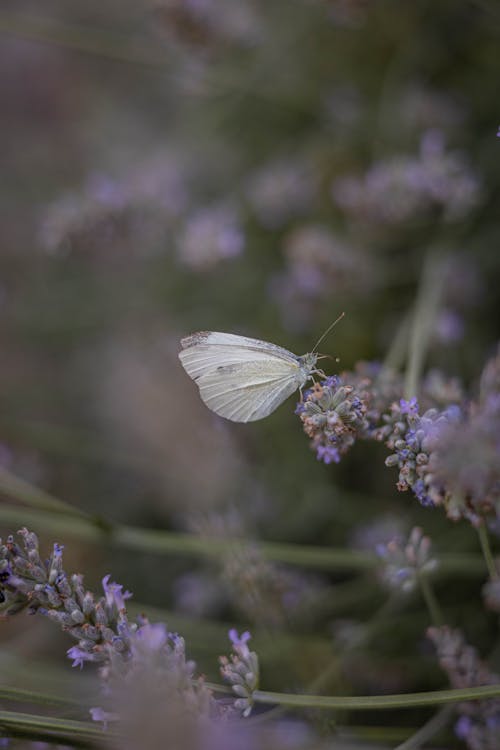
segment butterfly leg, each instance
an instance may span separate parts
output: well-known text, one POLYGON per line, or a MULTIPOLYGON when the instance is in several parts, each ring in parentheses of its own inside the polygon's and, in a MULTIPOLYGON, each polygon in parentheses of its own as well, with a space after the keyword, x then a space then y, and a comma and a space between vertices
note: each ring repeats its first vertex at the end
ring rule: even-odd
MULTIPOLYGON (((323 370, 321 369, 316 369, 313 371, 316 375, 317 373, 322 379, 326 379, 327 377, 323 370)), ((314 382, 314 378, 312 378, 313 380, 314 382)))

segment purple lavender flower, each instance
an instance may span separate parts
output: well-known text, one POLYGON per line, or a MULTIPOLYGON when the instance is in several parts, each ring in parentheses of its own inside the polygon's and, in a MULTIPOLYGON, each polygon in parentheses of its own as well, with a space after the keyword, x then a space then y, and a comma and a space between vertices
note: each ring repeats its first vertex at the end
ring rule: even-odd
POLYGON ((397 538, 393 539, 387 543, 377 545, 376 552, 383 562, 383 578, 390 587, 406 592, 412 591, 417 585, 419 576, 431 574, 438 567, 438 562, 431 554, 431 542, 429 537, 424 536, 422 530, 418 527, 414 527, 411 532, 407 541, 397 538))
POLYGON ((178 240, 178 255, 181 261, 195 270, 204 270, 212 267, 222 260, 232 259, 242 254, 245 243, 245 237, 236 212, 228 207, 216 206, 202 209, 189 217, 178 240))
POLYGON ((477 206, 481 198, 482 190, 480 178, 471 168, 462 153, 456 152, 445 152, 443 134, 436 130, 428 130, 422 137, 419 154, 415 156, 397 156, 375 164, 361 177, 347 176, 336 180, 332 189, 334 201, 347 214, 378 224, 398 224, 413 220, 432 217, 434 209, 440 209, 445 220, 450 221, 460 220, 477 206))
POLYGON ((365 295, 378 286, 380 279, 369 256, 358 247, 351 244, 345 237, 326 226, 318 223, 302 225, 288 233, 284 241, 283 250, 285 261, 285 268, 272 279, 270 295, 279 304, 284 320, 303 325, 314 316, 320 304, 329 298, 333 287, 338 295, 360 294, 365 295))
MULTIPOLYGON (((435 646, 440 665, 447 674, 452 688, 464 688, 485 685, 497 685, 500 681, 500 676, 490 671, 488 665, 480 659, 476 650, 466 643, 464 636, 459 630, 453 630, 446 626, 428 628, 427 635, 435 646)), ((466 743, 469 750, 482 750, 499 747, 500 738, 500 699, 488 699, 479 701, 462 702, 457 706, 460 716, 455 726, 455 734, 466 743)))
POLYGON ((408 401, 401 399, 400 402, 400 406, 401 414, 409 415, 413 416, 417 414, 419 410, 417 398, 413 397, 408 401))
POLYGON ((315 451, 318 459, 327 464, 339 461, 341 456, 352 446, 358 433, 367 427, 365 416, 367 408, 366 394, 361 391, 357 392, 353 386, 344 385, 343 380, 336 376, 332 376, 321 383, 317 383, 306 395, 301 407, 296 410, 303 424, 304 431, 311 439, 311 446, 315 451))
POLYGON ((230 659, 224 656, 220 656, 221 674, 224 679, 231 684, 233 691, 238 697, 234 703, 234 708, 241 713, 244 718, 250 715, 254 702, 253 693, 259 687, 259 664, 257 654, 249 649, 247 644, 252 635, 246 630, 240 637, 235 629, 231 629, 228 634, 232 645, 233 653, 230 659))

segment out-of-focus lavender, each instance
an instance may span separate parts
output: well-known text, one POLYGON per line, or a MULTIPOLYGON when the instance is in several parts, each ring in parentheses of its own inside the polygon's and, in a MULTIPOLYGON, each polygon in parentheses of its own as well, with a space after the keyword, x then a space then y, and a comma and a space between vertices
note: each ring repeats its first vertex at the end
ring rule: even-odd
MULTIPOLYGON (((452 687, 463 688, 484 685, 494 685, 500 683, 500 677, 490 669, 486 662, 480 659, 476 649, 469 645, 460 631, 444 626, 429 628, 428 635, 435 647, 440 665, 447 674, 452 687)), ((500 737, 500 702, 496 699, 473 702, 463 701, 457 708, 459 717, 455 725, 455 734, 468 745, 469 750, 482 750, 497 747, 500 737)))
POLYGON ((177 243, 178 256, 183 263, 195 270, 204 270, 213 266, 222 260, 235 258, 243 252, 245 244, 244 232, 236 212, 230 208, 221 206, 202 209, 188 217, 180 233, 177 243))
POLYGON ((103 173, 90 174, 82 189, 63 196, 47 208, 41 222, 40 239, 42 245, 49 253, 93 252, 116 252, 115 243, 126 243, 127 251, 139 256, 159 251, 164 252, 169 231, 188 206, 187 171, 172 154, 160 153, 129 169, 125 175, 118 177, 103 173))
POLYGON ((377 553, 383 563, 382 576, 389 587, 405 592, 409 592, 416 588, 420 577, 430 575, 438 566, 438 561, 431 554, 431 539, 423 535, 422 529, 414 526, 407 540, 400 538, 395 538, 386 543, 377 545, 377 553))
POLYGON ((480 203, 482 196, 481 179, 461 152, 446 149, 443 134, 436 130, 429 130, 422 137, 419 153, 415 156, 392 156, 387 159, 374 163, 362 177, 346 176, 335 180, 332 188, 333 200, 349 218, 376 224, 398 224, 432 219, 435 214, 446 222, 461 221, 480 203))
POLYGON ((327 302, 334 288, 337 295, 347 298, 353 294, 368 295, 377 288, 377 274, 368 254, 361 249, 353 246, 346 239, 320 224, 302 225, 291 231, 285 238, 283 249, 285 260, 285 270, 271 279, 270 294, 279 302, 284 320, 294 328, 307 328, 319 308, 327 302))

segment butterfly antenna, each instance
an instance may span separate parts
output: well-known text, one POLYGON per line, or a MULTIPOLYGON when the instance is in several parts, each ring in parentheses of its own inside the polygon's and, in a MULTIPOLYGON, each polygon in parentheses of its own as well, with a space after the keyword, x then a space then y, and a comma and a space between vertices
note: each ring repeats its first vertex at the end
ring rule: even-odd
POLYGON ((334 327, 345 315, 345 312, 342 312, 334 322, 329 326, 316 343, 312 351, 315 352, 317 349, 319 345, 334 327))

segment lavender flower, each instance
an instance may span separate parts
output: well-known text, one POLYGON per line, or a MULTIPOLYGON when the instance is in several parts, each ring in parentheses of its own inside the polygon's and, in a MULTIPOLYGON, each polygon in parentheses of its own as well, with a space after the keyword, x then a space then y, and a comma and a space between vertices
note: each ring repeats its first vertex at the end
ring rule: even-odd
POLYGON ((322 224, 306 224, 295 229, 285 237, 284 250, 286 266, 284 271, 274 277, 271 284, 271 296, 278 301, 284 317, 304 326, 316 310, 318 303, 328 298, 333 287, 338 295, 358 293, 365 294, 377 285, 377 275, 369 257, 357 247, 352 246, 341 236, 322 224))
POLYGON ((396 224, 432 217, 432 212, 439 209, 447 222, 461 220, 477 206, 481 199, 482 188, 479 177, 470 167, 461 152, 445 152, 443 135, 438 131, 431 130, 426 132, 422 138, 419 155, 415 156, 399 156, 374 164, 362 178, 348 176, 336 180, 333 186, 333 197, 338 206, 349 215, 363 217, 366 221, 379 224, 396 224))
MULTIPOLYGON (((448 675, 452 688, 465 688, 486 685, 497 685, 500 681, 500 677, 490 671, 486 663, 480 660, 476 650, 467 644, 461 632, 445 627, 430 627, 426 633, 435 646, 440 665, 448 675)), ((455 726, 455 732, 460 739, 464 740, 470 750, 495 750, 500 744, 500 699, 488 699, 460 703, 457 709, 460 717, 455 726)))
MULTIPOLYGON (((171 746, 181 746, 195 750, 207 747, 201 737, 218 736, 212 723, 228 714, 227 706, 215 700, 201 678, 195 679, 195 663, 186 659, 184 639, 177 634, 169 632, 163 623, 150 624, 142 615, 135 623, 128 620, 125 601, 131 596, 121 585, 111 582, 109 574, 103 578, 104 595, 96 602, 92 593, 84 589, 82 575, 67 576, 63 568, 63 547, 55 543, 51 558, 44 562, 40 559, 37 536, 26 529, 21 529, 22 547, 10 536, 4 545, 0 539, 0 592, 4 600, 2 608, 10 616, 23 608, 46 615, 78 641, 78 645, 68 649, 68 657, 80 668, 87 662, 97 663, 104 688, 101 705, 90 708, 92 718, 107 727, 110 722, 119 722, 119 748, 135 748, 139 744, 148 750, 159 746, 160 737, 171 746), (149 727, 146 739, 143 735, 145 725, 149 727)), ((250 634, 246 632, 239 636, 235 629, 229 632, 233 652, 230 659, 220 656, 221 674, 231 685, 236 697, 234 704, 235 715, 248 717, 254 704, 253 694, 259 683, 259 664, 257 655, 247 647, 250 634)))
POLYGON ((429 407, 422 414, 416 396, 408 400, 396 398, 403 386, 401 377, 374 364, 363 363, 353 372, 327 378, 306 392, 305 399, 298 404, 296 410, 318 459, 326 463, 338 463, 357 439, 373 439, 384 443, 390 451, 385 466, 398 468, 398 491, 412 491, 422 505, 429 506, 443 506, 449 518, 455 520, 464 517, 477 524, 484 515, 497 513, 500 506, 499 446, 497 437, 500 431, 500 396, 497 391, 500 380, 498 363, 488 367, 486 379, 490 385, 484 391, 479 405, 466 409, 453 402, 463 401, 463 390, 456 379, 447 380, 437 371, 430 372, 422 384, 422 403, 429 407))
POLYGON ((119 176, 111 176, 104 173, 90 174, 81 189, 65 195, 47 207, 42 218, 40 230, 40 241, 45 250, 52 254, 64 254, 80 251, 91 256, 105 248, 112 254, 116 240, 129 241, 129 250, 133 255, 149 253, 162 246, 165 235, 185 210, 187 202, 187 171, 171 154, 159 153, 153 157, 133 166, 125 173, 119 176))
POLYGON ((454 518, 467 517, 473 524, 480 524, 484 517, 498 517, 500 508, 500 354, 486 364, 482 374, 479 401, 471 404, 463 418, 457 422, 450 423, 435 446, 429 463, 433 483, 439 483, 446 488, 449 498, 448 515, 454 518))
POLYGON ((84 589, 82 575, 67 576, 63 568, 63 547, 55 543, 51 557, 45 562, 41 561, 36 534, 22 528, 23 549, 9 536, 4 544, 0 543, 0 590, 4 598, 2 608, 9 616, 25 608, 31 613, 37 612, 48 617, 79 643, 66 651, 74 666, 82 668, 85 663, 92 662, 99 665, 101 678, 109 685, 115 680, 131 679, 150 662, 167 675, 175 674, 175 685, 188 701, 208 705, 210 695, 201 683, 193 685, 194 662, 186 661, 183 639, 167 630, 163 623, 152 625, 144 617, 133 623, 128 619, 125 602, 130 596, 121 585, 111 582, 109 574, 103 578, 104 595, 96 601, 92 593, 84 589))
POLYGON ((446 428, 452 423, 458 422, 462 414, 457 406, 450 406, 442 412, 436 409, 429 409, 420 417, 416 398, 408 402, 401 400, 399 404, 392 404, 390 413, 382 418, 386 424, 376 432, 377 439, 383 440, 388 448, 394 452, 386 459, 386 466, 399 468, 398 490, 403 491, 411 489, 423 505, 439 505, 444 503, 447 498, 446 488, 430 470, 431 455, 438 445, 446 428))
POLYGON ((378 555, 384 563, 383 578, 391 588, 399 589, 404 592, 410 592, 416 587, 420 576, 428 575, 436 570, 438 563, 431 553, 431 541, 429 537, 423 535, 422 529, 414 526, 406 543, 400 538, 395 538, 387 543, 378 545, 376 550, 378 555))
POLYGON ((257 654, 249 650, 247 643, 251 637, 250 633, 246 630, 240 637, 234 628, 228 632, 233 651, 230 659, 224 656, 220 656, 221 674, 224 679, 231 684, 233 691, 238 697, 234 703, 234 708, 242 713, 242 717, 248 717, 252 710, 254 704, 253 693, 259 687, 259 664, 257 654))
POLYGON ((229 259, 239 256, 243 251, 245 243, 245 238, 237 215, 233 209, 221 206, 216 206, 209 208, 205 208, 193 214, 187 221, 178 239, 178 256, 183 263, 195 270, 205 270, 215 265, 222 260, 229 259))
POLYGON ((357 434, 367 428, 365 417, 367 409, 367 401, 364 393, 358 391, 352 386, 343 384, 342 380, 337 375, 324 379, 322 384, 316 383, 305 395, 305 399, 297 405, 296 413, 299 414, 305 432, 311 439, 317 458, 327 464, 340 461, 340 457, 354 444, 357 434))

